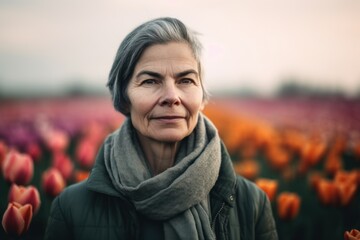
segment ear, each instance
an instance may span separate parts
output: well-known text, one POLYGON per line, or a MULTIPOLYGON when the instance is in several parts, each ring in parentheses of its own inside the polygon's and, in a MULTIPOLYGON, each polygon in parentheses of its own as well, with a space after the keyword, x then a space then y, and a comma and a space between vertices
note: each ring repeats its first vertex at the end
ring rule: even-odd
POLYGON ((122 113, 126 116, 130 116, 131 108, 130 103, 125 103, 127 104, 124 104, 122 113))
POLYGON ((203 111, 205 107, 208 102, 206 99, 203 99, 200 107, 200 111, 203 111))

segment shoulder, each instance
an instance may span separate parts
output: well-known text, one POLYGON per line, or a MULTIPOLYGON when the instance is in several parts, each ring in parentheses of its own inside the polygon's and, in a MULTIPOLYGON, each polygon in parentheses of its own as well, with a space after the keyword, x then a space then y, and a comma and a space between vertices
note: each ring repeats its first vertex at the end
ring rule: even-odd
MULTIPOLYGON (((239 219, 243 224, 245 223, 249 228, 244 232, 252 228, 248 226, 252 226, 255 230, 257 239, 278 239, 277 235, 275 222, 273 216, 271 204, 266 194, 254 183, 240 176, 237 176, 236 194, 237 204, 237 208, 239 219)), ((251 231, 246 234, 251 235, 251 231)))
POLYGON ((122 216, 126 211, 124 210, 125 206, 124 201, 120 198, 101 193, 88 189, 86 181, 85 181, 68 186, 58 197, 53 200, 51 211, 51 217, 55 218, 64 222, 71 226, 94 226, 95 222, 99 222, 103 223, 110 219, 115 219, 115 222, 121 222, 121 218, 118 216, 122 216))
POLYGON ((44 239, 71 239, 72 231, 72 226, 75 222, 73 218, 73 209, 76 209, 78 204, 73 204, 76 202, 80 202, 83 197, 87 197, 82 193, 86 192, 84 183, 78 183, 65 188, 63 192, 59 195, 52 201, 51 208, 48 220, 45 234, 44 239))
POLYGON ((266 194, 253 182, 241 176, 237 176, 236 179, 236 194, 242 198, 244 200, 248 199, 256 202, 263 201, 265 197, 266 199, 266 194))
POLYGON ((241 209, 248 215, 252 215, 256 220, 260 216, 266 207, 268 203, 268 199, 265 193, 254 183, 248 180, 241 176, 237 176, 236 181, 236 192, 237 206, 241 209))
POLYGON ((78 201, 80 201, 85 198, 89 195, 93 195, 93 192, 88 190, 86 184, 86 180, 81 182, 70 185, 64 189, 64 190, 59 196, 60 201, 74 203, 78 201))
POLYGON ((102 239, 106 238, 107 234, 111 234, 115 236, 119 236, 118 239, 124 239, 126 234, 127 225, 130 218, 129 215, 129 211, 124 203, 120 198, 93 191, 87 188, 87 183, 85 181, 68 186, 59 196, 54 199, 52 205, 45 235, 47 239, 71 239, 71 237, 78 239, 102 239))
POLYGON ((73 184, 65 188, 62 193, 53 200, 51 213, 55 214, 54 218, 55 217, 61 218, 67 221, 72 221, 74 216, 81 216, 80 213, 82 211, 86 211, 92 205, 93 197, 94 193, 90 191, 86 188, 86 182, 84 181, 79 183, 73 184))

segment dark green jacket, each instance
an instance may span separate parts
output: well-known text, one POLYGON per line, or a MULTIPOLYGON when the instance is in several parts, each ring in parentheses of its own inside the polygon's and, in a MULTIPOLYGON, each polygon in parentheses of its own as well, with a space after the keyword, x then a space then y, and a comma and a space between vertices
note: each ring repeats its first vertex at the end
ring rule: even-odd
MULTIPOLYGON (((68 187, 53 202, 44 239, 84 239, 88 240, 95 239, 99 240, 112 239, 139 239, 141 228, 139 222, 140 215, 135 210, 132 204, 115 190, 106 172, 103 157, 103 148, 101 148, 94 167, 88 180, 68 187)), ((218 240, 227 239, 232 240, 239 239, 243 240, 252 239, 277 239, 277 234, 270 204, 266 195, 251 182, 239 176, 235 175, 230 158, 224 146, 222 146, 222 160, 219 177, 214 187, 210 193, 210 200, 212 216, 212 225, 218 240)))

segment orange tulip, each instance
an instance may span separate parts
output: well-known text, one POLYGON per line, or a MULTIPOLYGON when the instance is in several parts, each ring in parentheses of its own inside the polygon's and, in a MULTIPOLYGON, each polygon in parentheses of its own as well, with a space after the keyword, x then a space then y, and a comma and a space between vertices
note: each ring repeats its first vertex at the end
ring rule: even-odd
POLYGON ((251 133, 253 136, 255 140, 256 145, 259 147, 264 147, 262 148, 271 147, 277 145, 281 142, 281 137, 277 131, 271 125, 264 122, 258 122, 252 121, 252 125, 254 129, 251 133))
POLYGON ((57 151, 59 152, 54 152, 53 158, 52 161, 52 166, 58 170, 61 174, 65 180, 67 180, 71 178, 73 173, 74 167, 74 165, 69 156, 68 156, 63 152, 57 151))
POLYGON ((294 152, 296 153, 300 153, 303 146, 306 141, 306 139, 303 133, 299 130, 294 129, 286 128, 283 133, 283 141, 285 146, 286 146, 294 152))
POLYGON ((283 148, 275 145, 268 148, 266 152, 267 159, 272 167, 279 170, 284 169, 289 163, 291 158, 290 153, 283 148))
POLYGON ((282 192, 277 198, 277 208, 279 217, 284 220, 289 220, 293 219, 298 215, 300 207, 301 201, 300 196, 295 193, 286 192, 282 192))
POLYGON ((346 149, 348 145, 348 138, 343 134, 338 133, 335 137, 334 140, 334 141, 330 149, 335 154, 342 154, 346 149))
POLYGON ((255 181, 256 185, 266 193, 270 201, 272 201, 276 198, 275 197, 278 187, 278 181, 276 180, 261 178, 260 178, 255 181))
POLYGON ((252 160, 248 159, 250 160, 246 160, 238 162, 234 164, 234 169, 236 173, 248 179, 253 179, 257 176, 259 172, 259 167, 260 169, 258 162, 254 161, 256 160, 252 160))
POLYGON ((344 240, 360 240, 360 231, 356 229, 352 229, 349 233, 349 231, 345 231, 344 236, 344 240))
POLYGON ((40 197, 39 193, 36 187, 32 186, 25 187, 23 186, 19 186, 13 183, 9 191, 8 201, 11 202, 16 202, 22 205, 29 204, 33 205, 32 206, 33 212, 35 214, 37 213, 39 209, 41 204, 40 197))
POLYGON ((324 178, 324 174, 321 172, 313 172, 309 174, 309 176, 308 181, 311 188, 317 191, 318 185, 320 181, 324 178))
POLYGON ((356 193, 357 187, 357 172, 355 171, 346 172, 344 171, 338 171, 335 176, 334 181, 338 192, 338 196, 340 203, 341 206, 345 206, 349 204, 354 197, 356 193))
POLYGON ((89 171, 85 171, 77 170, 76 172, 75 170, 74 179, 75 177, 74 181, 76 182, 79 182, 84 180, 87 179, 90 173, 89 171))
POLYGON ((327 146, 324 140, 323 140, 319 137, 313 137, 305 143, 304 142, 303 147, 301 151, 301 170, 302 170, 306 171, 308 168, 313 166, 317 164, 321 159, 324 155, 327 148, 327 146))
POLYGON ((21 154, 15 150, 11 150, 6 156, 2 166, 3 174, 4 177, 6 181, 12 182, 21 185, 25 185, 30 182, 33 176, 33 162, 30 156, 26 154, 21 154))
POLYGON ((337 154, 330 154, 326 159, 324 164, 325 170, 325 171, 331 175, 334 175, 337 171, 341 170, 343 165, 340 156, 337 154))
POLYGON ((247 143, 243 144, 243 145, 240 150, 241 156, 246 159, 247 158, 255 158, 258 150, 256 146, 253 142, 249 141, 247 143))
POLYGON ((60 194, 61 192, 65 187, 66 186, 65 181, 60 172, 55 168, 53 168, 46 170, 42 175, 42 186, 45 193, 49 196, 54 197, 60 194))
POLYGON ((30 225, 32 218, 33 215, 32 210, 32 205, 30 204, 21 205, 21 204, 14 202, 10 202, 12 203, 9 203, 7 208, 3 216, 2 221, 2 225, 4 229, 7 234, 19 236, 26 232, 28 229, 30 225))
POLYGON ((360 159, 360 139, 356 141, 353 145, 353 152, 357 159, 360 159))
POLYGON ((337 203, 338 201, 338 195, 337 188, 334 182, 326 179, 321 179, 318 181, 317 188, 317 195, 320 201, 321 202, 325 205, 333 205, 337 203))

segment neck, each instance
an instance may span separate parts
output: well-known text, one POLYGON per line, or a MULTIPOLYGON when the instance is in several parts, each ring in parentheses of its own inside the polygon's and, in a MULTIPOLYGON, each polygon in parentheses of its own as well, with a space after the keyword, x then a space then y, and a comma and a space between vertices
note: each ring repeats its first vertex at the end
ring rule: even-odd
POLYGON ((179 146, 179 142, 170 142, 172 143, 154 141, 154 140, 145 137, 138 133, 138 138, 139 140, 147 161, 154 175, 160 174, 160 173, 173 166, 175 161, 175 157, 179 146))

